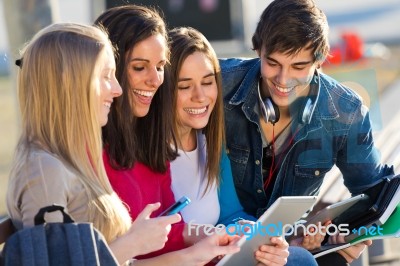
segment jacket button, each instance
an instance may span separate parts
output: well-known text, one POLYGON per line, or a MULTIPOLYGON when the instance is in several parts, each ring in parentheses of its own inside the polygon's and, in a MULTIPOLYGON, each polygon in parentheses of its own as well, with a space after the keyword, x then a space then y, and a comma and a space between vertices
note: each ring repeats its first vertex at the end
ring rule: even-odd
POLYGON ((319 176, 320 175, 320 171, 319 170, 315 170, 315 176, 319 176))
POLYGON ((259 159, 258 161, 257 159, 255 162, 256 165, 259 165, 260 163, 259 159))
POLYGON ((260 188, 259 190, 258 188, 257 193, 262 193, 263 192, 260 188))

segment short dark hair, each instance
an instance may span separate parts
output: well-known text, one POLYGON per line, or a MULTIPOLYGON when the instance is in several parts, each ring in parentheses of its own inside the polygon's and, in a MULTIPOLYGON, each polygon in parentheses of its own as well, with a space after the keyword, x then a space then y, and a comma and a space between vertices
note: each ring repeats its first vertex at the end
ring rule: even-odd
POLYGON ((318 8, 313 0, 274 0, 263 12, 258 23, 256 30, 252 38, 253 50, 261 51, 263 47, 267 56, 276 52, 294 55, 304 48, 311 49, 315 61, 325 60, 329 52, 329 44, 328 35, 329 29, 326 17, 322 10, 318 8))

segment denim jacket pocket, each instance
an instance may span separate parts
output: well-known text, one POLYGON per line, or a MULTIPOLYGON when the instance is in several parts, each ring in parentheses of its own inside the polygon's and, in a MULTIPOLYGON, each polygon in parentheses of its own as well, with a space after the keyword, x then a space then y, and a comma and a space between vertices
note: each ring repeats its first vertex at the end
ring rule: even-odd
POLYGON ((250 152, 250 151, 244 148, 233 145, 230 145, 227 149, 227 154, 228 156, 231 161, 231 166, 235 184, 242 184, 245 174, 245 172, 250 152))
POLYGON ((304 165, 296 164, 294 168, 295 180, 293 186, 293 190, 294 195, 314 195, 318 192, 321 185, 323 181, 325 175, 332 167, 328 163, 324 162, 315 162, 315 163, 304 165))
POLYGON ((310 178, 323 178, 327 172, 332 168, 330 167, 326 167, 326 162, 321 162, 323 163, 315 163, 308 165, 304 165, 296 164, 295 167, 295 174, 297 177, 310 178))

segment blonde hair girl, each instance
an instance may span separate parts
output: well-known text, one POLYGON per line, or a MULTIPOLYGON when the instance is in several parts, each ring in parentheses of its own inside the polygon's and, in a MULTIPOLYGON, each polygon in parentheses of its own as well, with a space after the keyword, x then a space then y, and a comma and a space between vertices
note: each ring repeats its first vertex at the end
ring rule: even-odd
MULTIPOLYGON (((18 229, 33 225, 33 218, 40 208, 56 203, 65 207, 76 222, 92 222, 96 228, 100 230, 109 243, 128 232, 133 232, 130 216, 125 206, 112 189, 105 171, 102 159, 102 144, 100 127, 107 123, 107 117, 114 97, 121 95, 122 91, 115 77, 115 61, 112 47, 105 33, 97 27, 71 23, 52 24, 38 32, 22 51, 18 76, 18 91, 22 123, 22 133, 17 146, 7 194, 7 207, 14 224, 18 229)), ((133 245, 126 245, 132 251, 124 253, 126 249, 113 250, 119 260, 123 262, 136 254, 133 245)), ((166 226, 172 218, 164 219, 165 226, 159 230, 167 234, 166 226)), ((59 221, 60 217, 56 214, 48 216, 49 220, 59 221)), ((136 249, 137 253, 150 252, 141 247, 136 249)), ((145 218, 156 206, 146 210, 145 218)), ((157 247, 164 243, 157 238, 157 247)), ((138 239, 129 239, 131 243, 138 239)))

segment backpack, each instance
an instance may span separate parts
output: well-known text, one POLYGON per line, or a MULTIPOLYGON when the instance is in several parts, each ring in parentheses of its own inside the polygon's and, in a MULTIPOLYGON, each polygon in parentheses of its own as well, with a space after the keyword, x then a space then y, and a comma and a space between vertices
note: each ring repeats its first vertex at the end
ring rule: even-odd
POLYGON ((57 205, 53 205, 40 209, 34 220, 35 226, 30 228, 23 229, 18 231, 8 238, 4 245, 2 257, 1 265, 8 266, 22 265, 23 266, 50 266, 54 265, 61 266, 77 266, 118 265, 117 261, 110 250, 102 234, 90 223, 75 223, 69 215, 64 211, 64 207, 57 205), (52 211, 62 211, 64 223, 45 223, 44 214, 52 211))

